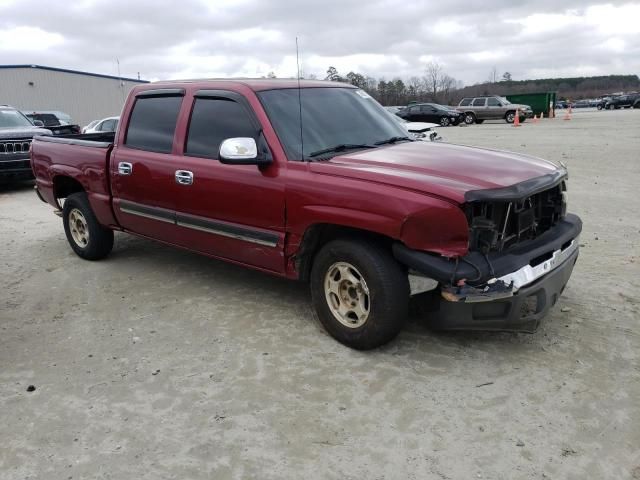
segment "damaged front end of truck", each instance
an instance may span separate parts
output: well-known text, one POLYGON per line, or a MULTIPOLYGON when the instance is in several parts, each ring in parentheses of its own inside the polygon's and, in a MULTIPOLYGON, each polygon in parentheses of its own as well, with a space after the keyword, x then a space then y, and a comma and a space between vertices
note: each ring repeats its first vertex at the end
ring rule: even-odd
POLYGON ((437 282, 438 301, 429 313, 430 322, 434 327, 449 329, 506 330, 533 332, 562 293, 571 274, 579 252, 579 235, 583 225, 578 216, 567 213, 567 173, 565 169, 559 169, 551 173, 505 188, 466 191, 463 208, 469 227, 468 253, 463 256, 448 258, 411 249, 400 243, 393 246, 394 256, 414 273, 437 282))

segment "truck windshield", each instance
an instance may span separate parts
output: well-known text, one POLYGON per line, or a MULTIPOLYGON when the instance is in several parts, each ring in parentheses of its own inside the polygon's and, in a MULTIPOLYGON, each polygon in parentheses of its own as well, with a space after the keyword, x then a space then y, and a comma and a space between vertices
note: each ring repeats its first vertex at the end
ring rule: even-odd
POLYGON ((396 137, 405 138, 409 133, 380 104, 362 90, 347 88, 322 87, 318 88, 286 89, 264 91, 257 94, 290 160, 323 159, 317 153, 325 149, 329 155, 333 149, 339 145, 338 151, 361 145, 365 148, 396 137), (314 158, 309 155, 315 153, 314 158))
POLYGON ((30 127, 33 127, 33 125, 24 115, 17 111, 12 109, 6 109, 0 108, 0 128, 30 127))

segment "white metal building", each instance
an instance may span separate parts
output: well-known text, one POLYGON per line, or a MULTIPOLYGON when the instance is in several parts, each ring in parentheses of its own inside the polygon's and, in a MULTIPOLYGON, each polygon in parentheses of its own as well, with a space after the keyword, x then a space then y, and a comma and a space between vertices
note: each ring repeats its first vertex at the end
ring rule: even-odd
POLYGON ((95 119, 119 115, 129 90, 136 85, 148 82, 134 79, 35 65, 0 65, 0 104, 8 104, 26 112, 37 110, 61 111, 70 115, 74 122, 82 126, 95 119))

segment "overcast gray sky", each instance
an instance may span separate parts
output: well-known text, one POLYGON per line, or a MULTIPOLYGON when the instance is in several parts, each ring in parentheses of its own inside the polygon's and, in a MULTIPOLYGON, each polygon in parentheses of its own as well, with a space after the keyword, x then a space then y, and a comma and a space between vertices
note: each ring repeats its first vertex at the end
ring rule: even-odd
POLYGON ((68 1, 0 0, 0 64, 37 64, 109 74, 117 74, 116 57, 120 60, 121 75, 152 80, 195 77, 262 76, 271 71, 282 77, 295 76, 295 36, 299 37, 303 73, 324 77, 327 66, 335 66, 342 75, 350 70, 388 79, 423 75, 425 62, 438 61, 447 73, 467 84, 485 81, 494 65, 500 74, 509 70, 515 79, 640 73, 640 2, 603 2, 584 0, 487 0, 483 1, 349 0, 183 0, 176 2, 157 0, 74 0, 68 1))

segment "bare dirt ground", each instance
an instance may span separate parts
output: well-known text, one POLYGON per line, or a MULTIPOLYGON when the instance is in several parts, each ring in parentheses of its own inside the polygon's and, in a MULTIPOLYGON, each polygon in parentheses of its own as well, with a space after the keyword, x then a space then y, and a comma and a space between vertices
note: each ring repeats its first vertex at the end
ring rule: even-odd
POLYGON ((106 261, 90 263, 76 257, 66 243, 60 219, 25 186, 0 190, 0 479, 8 479, 465 479, 640 479, 640 258, 640 110, 605 112, 576 112, 571 121, 549 120, 516 128, 500 123, 441 129, 447 141, 514 150, 565 162, 570 168, 570 209, 584 218, 581 255, 565 293, 536 334, 436 333, 414 319, 398 339, 382 349, 365 353, 349 350, 327 336, 312 317, 307 287, 120 234, 113 253, 106 261))

